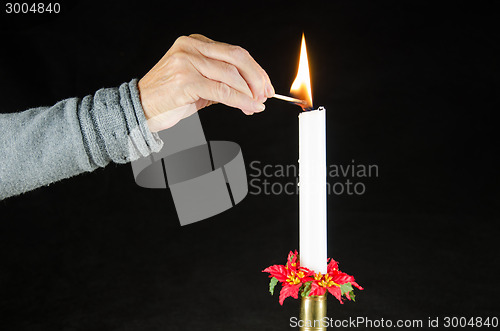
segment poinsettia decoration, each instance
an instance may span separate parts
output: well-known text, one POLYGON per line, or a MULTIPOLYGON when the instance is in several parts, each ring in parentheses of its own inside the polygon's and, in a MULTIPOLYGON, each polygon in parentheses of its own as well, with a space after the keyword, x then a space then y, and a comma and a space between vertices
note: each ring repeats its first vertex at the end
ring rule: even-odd
POLYGON ((269 273, 270 280, 269 289, 270 293, 274 295, 274 289, 279 281, 282 286, 279 297, 279 302, 282 306, 285 299, 290 296, 297 299, 299 294, 303 297, 317 295, 315 296, 324 295, 327 291, 340 301, 341 305, 343 302, 343 296, 349 300, 355 301, 355 296, 353 292, 353 286, 363 291, 363 288, 356 283, 354 277, 342 272, 338 268, 338 264, 334 259, 328 258, 327 274, 316 273, 306 267, 301 267, 297 251, 294 252, 290 251, 287 261, 285 265, 273 265, 262 271, 269 273))

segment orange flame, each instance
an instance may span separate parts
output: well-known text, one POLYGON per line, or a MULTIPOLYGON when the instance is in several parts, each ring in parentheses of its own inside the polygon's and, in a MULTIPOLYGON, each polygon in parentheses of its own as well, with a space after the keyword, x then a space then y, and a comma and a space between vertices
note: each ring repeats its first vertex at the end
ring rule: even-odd
POLYGON ((291 94, 297 98, 304 100, 306 104, 301 106, 305 109, 313 107, 311 86, 309 68, 305 38, 303 33, 302 38, 300 56, 298 69, 296 77, 292 85, 290 90, 291 94))

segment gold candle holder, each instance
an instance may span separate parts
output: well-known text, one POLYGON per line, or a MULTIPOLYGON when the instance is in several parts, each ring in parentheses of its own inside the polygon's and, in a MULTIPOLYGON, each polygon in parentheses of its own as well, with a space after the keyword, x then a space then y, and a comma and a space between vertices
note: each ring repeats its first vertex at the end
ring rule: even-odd
POLYGON ((325 325, 325 320, 327 308, 326 294, 319 296, 306 296, 301 298, 300 319, 303 325, 300 329, 302 331, 324 331, 327 329, 325 325))

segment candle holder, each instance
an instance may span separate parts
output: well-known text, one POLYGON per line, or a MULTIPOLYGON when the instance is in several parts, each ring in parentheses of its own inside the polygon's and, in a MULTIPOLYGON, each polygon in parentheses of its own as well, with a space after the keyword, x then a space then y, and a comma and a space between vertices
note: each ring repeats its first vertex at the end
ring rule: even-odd
POLYGON ((301 331, 323 331, 327 330, 324 319, 325 320, 327 309, 327 304, 326 293, 318 296, 305 296, 301 298, 300 314, 299 316, 303 326, 299 327, 301 331))
POLYGON ((330 258, 327 261, 327 273, 323 274, 301 266, 297 251, 294 252, 290 251, 285 265, 273 265, 263 270, 263 272, 269 273, 270 280, 269 287, 269 292, 273 295, 277 283, 281 284, 281 290, 279 296, 279 302, 282 306, 284 301, 288 296, 297 299, 301 296, 300 317, 300 322, 299 326, 301 331, 318 331, 326 330, 328 323, 326 314, 327 308, 327 302, 326 297, 328 292, 342 304, 344 300, 355 301, 354 287, 360 290, 364 289, 355 281, 354 277, 339 270, 338 262, 330 258))

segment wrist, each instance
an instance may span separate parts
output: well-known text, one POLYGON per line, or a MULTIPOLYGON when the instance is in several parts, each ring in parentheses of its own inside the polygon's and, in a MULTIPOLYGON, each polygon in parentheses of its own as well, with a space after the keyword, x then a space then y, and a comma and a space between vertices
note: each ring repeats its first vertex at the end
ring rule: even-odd
POLYGON ((138 86, 139 97, 145 117, 148 121, 155 116, 153 112, 153 108, 150 103, 150 99, 151 99, 148 93, 147 83, 143 80, 145 79, 143 77, 142 79, 138 81, 137 88, 138 86))

